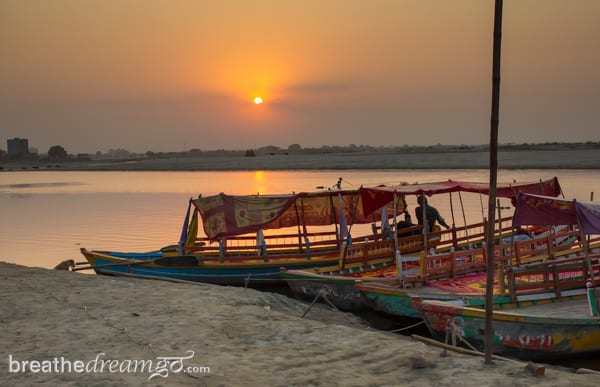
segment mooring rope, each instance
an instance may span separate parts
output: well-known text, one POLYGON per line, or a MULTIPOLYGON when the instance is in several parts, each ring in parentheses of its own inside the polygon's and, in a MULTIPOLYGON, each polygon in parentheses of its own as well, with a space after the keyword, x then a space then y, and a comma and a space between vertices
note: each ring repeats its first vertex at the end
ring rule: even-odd
MULTIPOLYGON (((466 344, 473 351, 481 353, 465 339, 461 329, 455 318, 447 319, 446 327, 445 344, 448 344, 449 334, 451 337, 452 345, 457 347, 457 338, 459 343, 462 342, 466 344)), ((446 354, 446 350, 444 350, 444 355, 446 354)))
POLYGON ((395 333, 404 331, 409 329, 414 328, 425 323, 424 321, 421 321, 414 324, 410 325, 409 326, 393 330, 387 332, 391 333, 395 333))

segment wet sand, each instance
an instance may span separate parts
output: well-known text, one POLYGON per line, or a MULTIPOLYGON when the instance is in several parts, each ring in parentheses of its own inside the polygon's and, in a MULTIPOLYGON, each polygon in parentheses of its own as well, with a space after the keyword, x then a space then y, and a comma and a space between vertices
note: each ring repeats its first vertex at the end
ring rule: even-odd
POLYGON ((239 385, 258 386, 353 386, 409 385, 414 386, 597 386, 600 375, 578 374, 565 368, 546 366, 544 377, 525 372, 523 363, 496 360, 493 365, 484 365, 482 358, 450 352, 441 358, 441 349, 395 334, 374 330, 353 315, 332 311, 323 305, 314 305, 305 318, 300 318, 309 305, 281 295, 249 289, 109 277, 27 267, 0 262, 0 311, 2 352, 0 364, 0 385, 182 385, 225 386, 239 385), (121 366, 126 370, 128 360, 150 360, 157 366, 162 357, 185 358, 162 370, 148 381, 152 372, 117 372, 121 366), (53 362, 65 369, 66 363, 80 361, 87 370, 67 372, 23 372, 23 361, 36 361, 49 368, 53 362), (189 373, 178 372, 181 364, 189 373), (109 372, 113 360, 116 372, 109 372))

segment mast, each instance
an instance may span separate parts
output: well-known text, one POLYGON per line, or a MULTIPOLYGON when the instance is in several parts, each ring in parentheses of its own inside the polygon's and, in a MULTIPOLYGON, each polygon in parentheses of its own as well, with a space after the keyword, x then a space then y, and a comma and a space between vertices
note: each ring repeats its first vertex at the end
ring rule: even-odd
POLYGON ((487 261, 486 293, 485 324, 485 341, 484 350, 485 364, 492 364, 492 348, 493 328, 492 324, 493 310, 494 270, 494 238, 496 194, 498 159, 497 151, 498 145, 499 109, 500 85, 501 32, 502 28, 502 20, 503 0, 495 0, 493 40, 493 72, 491 121, 490 134, 490 162, 489 167, 490 171, 488 205, 488 220, 486 233, 487 261))

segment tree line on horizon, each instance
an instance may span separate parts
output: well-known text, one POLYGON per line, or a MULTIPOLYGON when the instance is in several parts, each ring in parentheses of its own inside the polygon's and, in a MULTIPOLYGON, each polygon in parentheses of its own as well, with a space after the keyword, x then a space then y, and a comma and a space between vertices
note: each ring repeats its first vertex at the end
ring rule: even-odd
MULTIPOLYGON (((150 158, 173 157, 223 156, 240 156, 251 157, 271 155, 306 154, 360 153, 428 153, 451 152, 482 152, 489 151, 489 145, 444 145, 440 144, 423 146, 418 145, 384 146, 359 145, 351 144, 347 146, 337 146, 325 145, 318 147, 307 147, 303 148, 298 144, 291 144, 286 149, 273 145, 269 145, 253 149, 235 150, 218 149, 214 150, 203 150, 196 148, 181 152, 159 152, 147 151, 144 156, 150 158)), ((499 145, 499 150, 504 151, 558 150, 573 149, 600 149, 600 142, 588 141, 571 143, 559 142, 531 143, 507 143, 499 145)))
MULTIPOLYGON (((291 144, 286 149, 273 145, 269 145, 253 149, 235 150, 218 149, 214 150, 203 150, 196 148, 178 152, 161 152, 147 151, 143 153, 135 153, 122 148, 110 149, 106 152, 98 151, 92 155, 79 153, 75 155, 69 153, 61 145, 56 145, 50 148, 47 154, 38 155, 37 153, 31 153, 29 159, 40 160, 50 159, 56 161, 103 159, 159 158, 229 156, 251 157, 273 155, 306 154, 360 153, 429 153, 452 152, 482 152, 489 151, 489 144, 473 145, 447 145, 439 144, 423 146, 419 145, 385 146, 359 145, 352 144, 345 146, 337 146, 325 145, 318 147, 302 147, 298 144, 291 144)), ((566 150, 600 149, 600 141, 580 142, 510 143, 499 144, 498 151, 533 151, 566 150)), ((0 160, 9 162, 7 152, 0 148, 0 160)))

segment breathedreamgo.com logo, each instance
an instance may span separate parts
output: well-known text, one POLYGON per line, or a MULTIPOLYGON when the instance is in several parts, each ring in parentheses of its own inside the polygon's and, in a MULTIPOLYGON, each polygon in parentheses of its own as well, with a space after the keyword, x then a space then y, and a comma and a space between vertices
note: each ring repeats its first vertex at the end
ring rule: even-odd
POLYGON ((77 373, 81 374, 86 373, 149 373, 148 380, 158 377, 166 378, 171 374, 184 372, 190 374, 210 374, 210 367, 200 366, 185 366, 184 361, 193 358, 196 352, 188 349, 183 356, 158 356, 154 359, 143 360, 141 359, 127 359, 123 360, 111 359, 107 359, 104 352, 98 353, 93 360, 69 360, 62 356, 44 360, 19 360, 14 358, 10 353, 8 357, 8 369, 9 373, 77 373))

